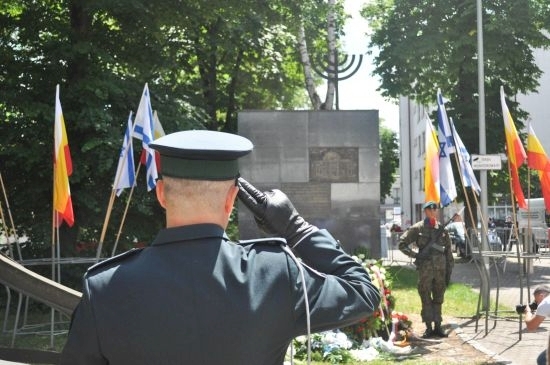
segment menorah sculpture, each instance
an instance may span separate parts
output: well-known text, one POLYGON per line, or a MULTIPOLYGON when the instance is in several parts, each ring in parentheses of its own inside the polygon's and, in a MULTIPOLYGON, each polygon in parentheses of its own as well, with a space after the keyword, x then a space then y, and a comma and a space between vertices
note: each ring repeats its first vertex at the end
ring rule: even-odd
POLYGON ((330 82, 331 80, 335 85, 335 94, 336 98, 335 105, 336 110, 339 110, 339 91, 338 87, 339 81, 343 81, 353 76, 360 69, 363 59, 363 54, 357 55, 339 54, 336 49, 334 57, 335 62, 332 62, 328 56, 325 56, 322 61, 312 65, 313 70, 320 76, 330 82))

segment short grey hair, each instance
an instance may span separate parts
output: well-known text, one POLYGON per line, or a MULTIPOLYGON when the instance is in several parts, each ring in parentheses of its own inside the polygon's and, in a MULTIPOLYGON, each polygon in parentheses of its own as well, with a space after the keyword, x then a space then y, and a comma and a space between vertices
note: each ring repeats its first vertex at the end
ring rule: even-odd
POLYGON ((549 293, 550 293, 550 286, 546 285, 542 284, 544 285, 540 285, 535 288, 534 293, 535 295, 542 292, 549 293))

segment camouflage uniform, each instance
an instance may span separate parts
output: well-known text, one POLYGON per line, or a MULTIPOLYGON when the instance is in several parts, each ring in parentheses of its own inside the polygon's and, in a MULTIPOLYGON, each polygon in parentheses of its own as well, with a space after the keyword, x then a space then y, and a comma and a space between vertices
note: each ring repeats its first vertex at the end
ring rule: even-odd
MULTIPOLYGON (((426 323, 431 329, 431 322, 435 322, 436 329, 440 326, 442 319, 441 311, 446 287, 450 279, 450 275, 454 264, 454 259, 452 254, 450 237, 446 229, 444 229, 438 240, 433 244, 438 246, 439 251, 434 248, 429 248, 427 259, 421 260, 417 259, 415 262, 418 272, 418 283, 417 287, 421 300, 422 306, 421 313, 422 321, 426 323)), ((417 256, 416 252, 412 250, 411 245, 415 244, 419 251, 428 245, 431 240, 431 237, 435 237, 440 226, 438 221, 434 228, 424 220, 415 224, 401 235, 399 245, 399 249, 405 254, 413 258, 417 256)))

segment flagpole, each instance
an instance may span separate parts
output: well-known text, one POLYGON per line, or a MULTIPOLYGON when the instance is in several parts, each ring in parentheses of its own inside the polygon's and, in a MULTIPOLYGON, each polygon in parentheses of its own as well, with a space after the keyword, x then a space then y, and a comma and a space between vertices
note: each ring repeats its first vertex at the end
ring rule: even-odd
MULTIPOLYGON (((479 143, 479 151, 481 155, 486 155, 486 134, 485 111, 485 91, 484 84, 485 80, 484 71, 483 27, 482 18, 482 7, 481 0, 476 0, 476 5, 477 45, 478 87, 478 91, 479 143)), ((481 201, 480 210, 482 218, 488 214, 487 178, 487 170, 480 170, 480 184, 481 190, 480 195, 481 201)), ((489 306, 490 293, 489 284, 482 277, 481 290, 484 308, 489 306)), ((486 235, 481 235, 481 243, 482 247, 488 247, 488 241, 486 235)), ((484 265, 489 269, 489 263, 488 259, 484 259, 484 265)))
MULTIPOLYGON (((519 249, 519 243, 520 245, 519 237, 519 233, 517 219, 516 207, 515 200, 516 200, 512 183, 511 166, 510 162, 510 158, 508 158, 507 163, 509 178, 509 183, 511 195, 512 219, 512 225, 511 230, 513 230, 516 240, 516 250, 518 263, 521 264, 521 259, 519 249)), ((520 265, 519 270, 519 276, 520 296, 519 301, 523 304, 523 280, 524 270, 520 265)), ((509 233, 512 234, 512 231, 509 233)))
MULTIPOLYGON (((527 230, 526 245, 526 250, 524 246, 524 251, 530 253, 534 251, 532 236, 531 218, 530 209, 530 204, 528 203, 527 206, 527 230)), ((531 183, 530 184, 531 177, 531 169, 529 165, 529 155, 527 155, 527 192, 528 202, 530 201, 531 195, 531 187, 530 189, 531 183)), ((526 268, 525 266, 526 273, 532 273, 532 263, 531 259, 526 259, 526 268)), ((527 130, 530 131, 530 118, 528 121, 527 130)), ((526 276, 526 277, 528 281, 528 276, 526 276)))
MULTIPOLYGON (((456 138, 454 131, 454 123, 452 128, 451 126, 451 133, 453 138, 455 149, 455 164, 459 173, 463 192, 468 210, 472 227, 477 235, 477 230, 473 215, 473 213, 469 197, 467 193, 466 187, 464 184, 464 179, 463 172, 461 166, 461 161, 462 157, 456 138)), ((477 205, 477 199, 474 197, 475 200, 477 205)), ((449 122, 452 123, 452 121, 449 122)))
MULTIPOLYGON (((120 170, 117 163, 117 169, 115 175, 115 179, 111 193, 103 226, 100 238, 96 255, 96 259, 99 260, 101 256, 101 253, 108 224, 112 210, 116 193, 117 188, 119 183, 122 172, 122 167, 120 170)), ((123 152, 122 161, 126 161, 127 159, 129 149, 127 145, 123 152)), ((131 140, 134 131, 135 125, 134 123, 130 135, 131 140)), ((123 147, 126 137, 126 133, 123 138, 123 147)), ((129 119, 131 119, 132 113, 131 111, 130 114, 129 119)), ((119 160, 120 162, 120 155, 119 160)))
POLYGON ((109 221, 116 193, 116 191, 114 187, 111 192, 110 198, 109 200, 105 218, 104 221, 96 254, 96 259, 99 260, 101 256, 101 253, 104 240, 106 233, 107 226, 109 221))
MULTIPOLYGON (((474 219, 473 212, 468 194, 467 193, 466 187, 464 184, 464 175, 462 169, 462 163, 461 161, 463 157, 457 142, 457 134, 455 129, 454 124, 451 119, 450 123, 451 125, 451 131, 455 145, 455 150, 457 154, 456 158, 458 159, 459 166, 457 166, 461 179, 464 194, 469 213, 473 231, 476 237, 478 234, 477 225, 474 219)), ((486 222, 484 216, 483 218, 483 213, 480 208, 479 217, 481 222, 482 230, 482 234, 488 235, 486 222)), ((473 197, 477 208, 480 204, 474 189, 471 185, 470 187, 473 193, 473 197)))
MULTIPOLYGON (((112 252, 111 256, 115 256, 116 251, 119 240, 123 226, 125 222, 125 220, 129 206, 133 193, 135 187, 135 183, 131 188, 130 191, 126 204, 119 228, 112 252)), ((135 175, 136 181, 139 174, 141 166, 141 164, 139 164, 137 169, 136 172, 136 177, 135 175)))

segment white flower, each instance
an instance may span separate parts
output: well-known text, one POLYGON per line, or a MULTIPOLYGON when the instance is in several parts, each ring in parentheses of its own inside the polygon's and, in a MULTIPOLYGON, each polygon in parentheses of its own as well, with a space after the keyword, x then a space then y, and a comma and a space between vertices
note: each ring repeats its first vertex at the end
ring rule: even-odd
POLYGON ((324 332, 323 335, 322 339, 323 343, 331 345, 334 345, 341 348, 348 349, 352 347, 352 342, 350 341, 345 333, 338 331, 331 331, 327 332, 324 332))
POLYGON ((350 352, 354 359, 358 361, 365 361, 363 362, 371 361, 375 360, 378 356, 379 355, 378 351, 374 348, 372 347, 368 347, 370 348, 351 350, 350 352))

